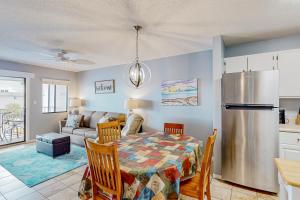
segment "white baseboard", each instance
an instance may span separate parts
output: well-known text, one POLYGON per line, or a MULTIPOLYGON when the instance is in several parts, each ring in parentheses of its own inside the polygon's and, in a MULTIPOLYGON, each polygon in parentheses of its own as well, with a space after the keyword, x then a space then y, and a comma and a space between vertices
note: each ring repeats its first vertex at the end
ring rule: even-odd
POLYGON ((215 174, 214 172, 213 177, 213 178, 220 179, 222 179, 222 176, 219 174, 215 174))
POLYGON ((33 143, 37 141, 34 139, 30 140, 26 140, 25 144, 26 143, 33 143))
POLYGON ((30 140, 28 140, 24 142, 21 142, 9 144, 1 146, 0 145, 0 149, 2 149, 16 146, 21 145, 34 143, 37 141, 34 139, 30 140))

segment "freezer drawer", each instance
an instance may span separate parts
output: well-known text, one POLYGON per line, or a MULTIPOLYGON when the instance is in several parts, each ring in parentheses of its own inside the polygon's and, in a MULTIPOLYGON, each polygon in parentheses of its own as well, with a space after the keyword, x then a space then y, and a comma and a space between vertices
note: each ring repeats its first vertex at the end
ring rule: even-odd
POLYGON ((240 109, 227 109, 223 106, 222 119, 223 128, 222 133, 222 179, 239 184, 258 189, 273 192, 278 192, 277 173, 273 158, 278 157, 278 139, 279 135, 278 108, 262 110, 240 109))
POLYGON ((279 94, 279 88, 278 84, 279 80, 279 74, 278 70, 274 70, 270 71, 246 72, 240 73, 236 73, 224 74, 222 78, 222 98, 223 104, 249 104, 272 105, 277 108, 279 104, 278 92, 279 94))

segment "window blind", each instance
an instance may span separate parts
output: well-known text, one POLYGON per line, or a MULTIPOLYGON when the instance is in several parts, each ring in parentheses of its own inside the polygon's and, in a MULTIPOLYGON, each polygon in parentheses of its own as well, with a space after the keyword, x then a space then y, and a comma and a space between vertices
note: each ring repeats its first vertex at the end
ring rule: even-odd
POLYGON ((71 81, 67 80, 61 80, 55 79, 43 78, 42 81, 43 84, 47 84, 62 85, 68 85, 72 82, 71 81))

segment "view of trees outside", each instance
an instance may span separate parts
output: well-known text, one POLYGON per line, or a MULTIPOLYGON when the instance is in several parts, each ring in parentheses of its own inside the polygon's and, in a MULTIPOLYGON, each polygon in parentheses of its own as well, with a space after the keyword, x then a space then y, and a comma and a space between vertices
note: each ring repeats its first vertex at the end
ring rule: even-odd
POLYGON ((17 142, 24 141, 24 114, 25 82, 24 78, 0 77, 0 145, 17 142))
POLYGON ((22 78, 1 77, 0 77, 0 109, 3 111, 11 112, 12 113, 19 116, 23 113, 24 105, 24 79, 22 78))

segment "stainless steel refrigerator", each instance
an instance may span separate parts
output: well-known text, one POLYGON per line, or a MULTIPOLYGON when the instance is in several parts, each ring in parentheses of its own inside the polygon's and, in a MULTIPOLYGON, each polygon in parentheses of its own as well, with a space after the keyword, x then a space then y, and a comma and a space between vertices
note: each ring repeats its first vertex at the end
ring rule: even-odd
POLYGON ((274 162, 274 158, 278 156, 279 115, 278 107, 279 105, 279 73, 277 69, 270 71, 248 72, 224 74, 222 78, 222 179, 231 182, 249 187, 272 192, 278 192, 277 171, 274 162))

